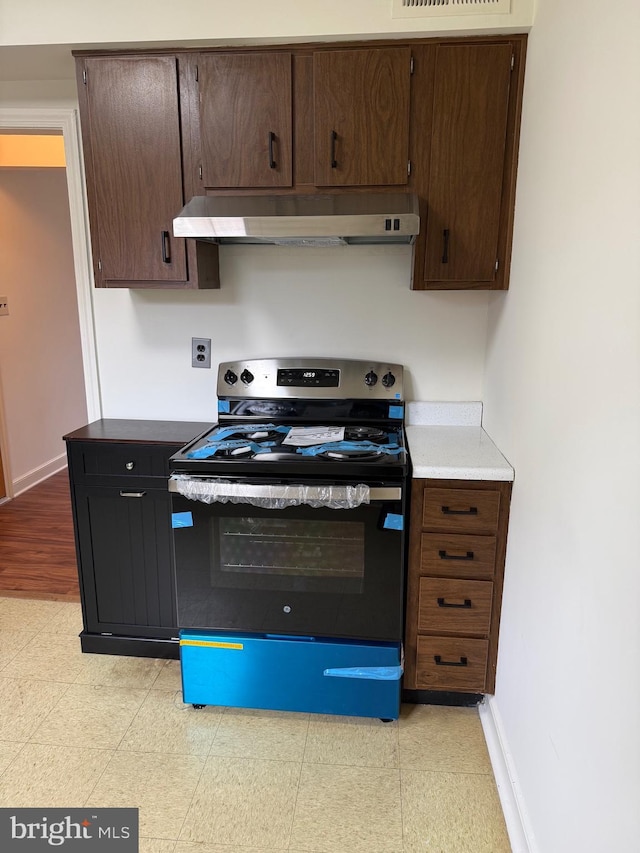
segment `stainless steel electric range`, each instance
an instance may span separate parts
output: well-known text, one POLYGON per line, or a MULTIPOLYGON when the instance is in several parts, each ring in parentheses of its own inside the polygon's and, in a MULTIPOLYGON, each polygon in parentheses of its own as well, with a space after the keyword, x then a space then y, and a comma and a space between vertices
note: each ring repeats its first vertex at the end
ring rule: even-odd
POLYGON ((405 519, 409 463, 404 438, 403 370, 401 365, 350 360, 285 358, 222 363, 218 373, 218 424, 172 457, 169 487, 172 494, 178 618, 185 701, 196 705, 217 704, 396 718, 399 708, 405 562, 405 519))

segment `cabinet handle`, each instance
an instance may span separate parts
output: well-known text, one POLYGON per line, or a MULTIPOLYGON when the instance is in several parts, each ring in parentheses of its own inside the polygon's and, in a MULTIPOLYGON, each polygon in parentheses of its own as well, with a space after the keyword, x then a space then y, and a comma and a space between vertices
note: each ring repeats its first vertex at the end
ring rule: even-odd
POLYGON ((440 655, 434 655, 434 661, 437 666, 447 666, 466 667, 468 664, 468 660, 466 656, 461 656, 459 661, 443 661, 440 655))
POLYGON ((337 168, 338 164, 336 158, 336 146, 338 135, 336 131, 332 129, 331 134, 331 168, 337 168))
POLYGON ((170 235, 168 231, 161 231, 162 238, 161 242, 162 250, 162 259, 165 264, 171 264, 170 241, 170 235))
POLYGON ((276 169, 276 162, 274 158, 274 143, 276 139, 275 133, 269 131, 269 165, 271 169, 276 169))
POLYGON ((452 603, 448 602, 443 598, 439 597, 437 600, 438 607, 447 608, 470 609, 472 605, 472 601, 469 599, 465 599, 463 603, 452 603))
POLYGON ((125 468, 130 471, 131 470, 133 470, 135 463, 132 461, 127 461, 129 462, 125 463, 125 468))
POLYGON ((446 550, 439 550, 438 554, 440 559, 444 560, 465 561, 472 561, 474 558, 474 551, 467 551, 465 555, 449 555, 446 550))
POLYGON ((442 263, 447 264, 449 260, 449 236, 450 232, 449 229, 443 229, 443 246, 442 263))
POLYGON ((136 492, 131 492, 120 490, 120 496, 130 498, 142 498, 146 495, 146 491, 136 492))
POLYGON ((466 510, 456 510, 452 509, 448 506, 441 506, 441 510, 443 514, 448 515, 477 515, 478 511, 477 507, 471 507, 466 510))

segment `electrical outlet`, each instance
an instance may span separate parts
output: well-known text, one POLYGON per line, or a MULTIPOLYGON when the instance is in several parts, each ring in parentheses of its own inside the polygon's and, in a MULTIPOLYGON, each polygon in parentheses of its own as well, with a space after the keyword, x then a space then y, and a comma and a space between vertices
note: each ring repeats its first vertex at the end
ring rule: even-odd
POLYGON ((192 367, 201 368, 211 368, 211 339, 199 338, 192 338, 192 367))
POLYGON ((0 315, 9 315, 8 302, 8 298, 5 296, 0 296, 0 315))

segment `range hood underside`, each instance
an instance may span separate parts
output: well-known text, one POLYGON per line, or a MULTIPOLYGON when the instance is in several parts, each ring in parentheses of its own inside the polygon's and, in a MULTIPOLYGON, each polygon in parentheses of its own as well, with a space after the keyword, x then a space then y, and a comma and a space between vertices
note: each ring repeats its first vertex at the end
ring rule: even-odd
POLYGON ((404 193, 370 194, 361 193, 306 196, 285 195, 281 196, 196 196, 189 202, 174 221, 174 236, 201 239, 222 244, 236 243, 302 245, 378 244, 383 243, 413 243, 419 228, 418 201, 415 195, 404 193))

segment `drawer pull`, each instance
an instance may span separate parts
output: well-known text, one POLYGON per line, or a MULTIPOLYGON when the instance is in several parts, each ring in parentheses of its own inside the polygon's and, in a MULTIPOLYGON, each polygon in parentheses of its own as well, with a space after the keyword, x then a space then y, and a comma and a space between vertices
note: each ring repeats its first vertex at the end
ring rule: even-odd
POLYGON ((142 498, 146 495, 146 491, 136 492, 131 492, 120 490, 120 496, 130 498, 142 498))
POLYGON ((456 510, 452 509, 448 506, 442 506, 441 509, 442 513, 446 515, 478 515, 478 507, 470 507, 469 509, 461 510, 456 510))
POLYGON ((130 461, 125 464, 125 468, 128 470, 133 470, 135 463, 132 461, 130 461))
POLYGON ((440 559, 444 560, 465 561, 474 561, 474 551, 467 551, 465 555, 452 555, 448 554, 446 550, 439 550, 438 554, 440 559))
POLYGON ((439 666, 466 667, 468 664, 468 660, 466 656, 461 656, 459 661, 443 661, 440 655, 434 655, 434 660, 436 665, 439 666))
POLYGON ((447 602, 444 598, 440 597, 437 600, 438 607, 447 608, 470 609, 472 607, 472 603, 471 599, 464 599, 464 603, 455 603, 447 602))

